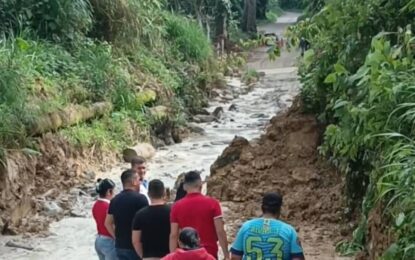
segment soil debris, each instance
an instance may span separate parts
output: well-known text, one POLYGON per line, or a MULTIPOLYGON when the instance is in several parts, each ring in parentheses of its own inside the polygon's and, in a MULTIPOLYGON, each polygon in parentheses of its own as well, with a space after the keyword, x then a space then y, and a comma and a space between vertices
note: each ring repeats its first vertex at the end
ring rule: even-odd
MULTIPOLYGON (((282 114, 273 117, 265 133, 259 139, 248 142, 244 137, 236 137, 212 166, 207 186, 208 194, 222 201, 229 232, 230 238, 234 238, 236 232, 242 223, 246 220, 260 215, 260 202, 263 194, 270 191, 280 192, 284 197, 282 213, 282 219, 294 225, 298 230, 303 240, 308 240, 307 245, 332 243, 341 238, 340 232, 344 209, 344 202, 342 198, 343 182, 338 172, 319 157, 317 150, 322 130, 314 116, 301 113, 301 104, 296 100, 290 110, 282 114)), ((311 259, 322 259, 314 258, 310 253, 311 259)))
POLYGON ((60 136, 49 133, 38 139, 38 155, 26 154, 21 151, 12 151, 7 153, 5 157, 5 163, 0 169, 0 222, 1 234, 14 235, 24 232, 36 233, 46 230, 50 222, 69 214, 74 201, 80 196, 79 192, 75 194, 68 192, 71 188, 80 186, 85 183, 94 183, 95 174, 89 170, 94 166, 105 167, 115 162, 107 158, 117 158, 113 155, 107 155, 94 148, 84 150, 75 148, 60 136))

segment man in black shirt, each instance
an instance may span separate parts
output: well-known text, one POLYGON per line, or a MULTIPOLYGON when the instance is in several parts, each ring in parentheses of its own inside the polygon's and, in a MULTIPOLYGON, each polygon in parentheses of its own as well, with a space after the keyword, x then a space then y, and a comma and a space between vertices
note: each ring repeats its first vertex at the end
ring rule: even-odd
POLYGON ((151 202, 150 206, 143 209, 136 213, 133 223, 132 241, 137 254, 144 259, 154 260, 162 258, 169 253, 170 218, 170 208, 165 201, 165 189, 162 181, 156 179, 151 181, 150 180, 148 192, 151 202))
POLYGON ((106 229, 115 237, 115 244, 117 256, 119 260, 137 260, 139 258, 134 249, 131 238, 132 236, 131 226, 135 213, 143 208, 148 206, 148 202, 145 196, 139 193, 140 182, 138 174, 132 170, 126 170, 121 174, 121 179, 123 186, 123 191, 118 194, 111 200, 107 216, 105 222, 106 229))

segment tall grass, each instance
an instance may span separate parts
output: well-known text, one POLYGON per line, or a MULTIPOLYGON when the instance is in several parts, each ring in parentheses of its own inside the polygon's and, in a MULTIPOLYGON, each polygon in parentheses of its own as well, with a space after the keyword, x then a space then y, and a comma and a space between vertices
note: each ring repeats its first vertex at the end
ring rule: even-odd
POLYGON ((88 105, 93 102, 102 101, 112 102, 115 110, 109 117, 72 127, 62 132, 70 141, 78 145, 90 146, 94 143, 99 143, 101 147, 118 147, 138 138, 139 132, 129 130, 138 128, 149 129, 160 122, 148 119, 149 114, 146 106, 161 105, 169 105, 173 114, 169 118, 173 124, 181 120, 183 112, 206 104, 207 86, 217 81, 219 66, 215 63, 211 44, 197 23, 191 20, 166 11, 161 0, 144 1, 136 0, 43 0, 39 1, 29 0, 24 2, 13 0, 0 0, 0 4, 6 8, 0 8, 0 32, 4 35, 0 42, 0 108, 1 112, 0 133, 0 143, 5 148, 22 147, 31 138, 30 127, 34 120, 48 113, 57 111, 71 104, 81 104, 88 105), (158 90, 157 100, 144 104, 138 100, 139 92, 147 88, 158 90), (115 120, 121 116, 124 120, 115 120), (125 130, 113 128, 118 126, 125 130))
POLYGON ((207 38, 204 34, 202 28, 199 27, 197 23, 181 17, 173 15, 166 14, 166 25, 167 39, 173 43, 178 52, 183 53, 183 59, 193 61, 199 62, 203 62, 207 60, 212 54, 212 47, 207 38))

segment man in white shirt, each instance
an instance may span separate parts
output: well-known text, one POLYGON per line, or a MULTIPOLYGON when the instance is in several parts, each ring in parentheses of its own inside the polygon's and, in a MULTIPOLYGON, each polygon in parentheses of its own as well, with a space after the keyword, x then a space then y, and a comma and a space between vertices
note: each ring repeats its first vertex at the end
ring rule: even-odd
POLYGON ((142 157, 136 157, 131 160, 131 169, 135 171, 139 176, 140 180, 140 193, 146 196, 147 199, 150 205, 150 199, 148 195, 148 181, 145 177, 146 173, 146 162, 144 158, 142 157))

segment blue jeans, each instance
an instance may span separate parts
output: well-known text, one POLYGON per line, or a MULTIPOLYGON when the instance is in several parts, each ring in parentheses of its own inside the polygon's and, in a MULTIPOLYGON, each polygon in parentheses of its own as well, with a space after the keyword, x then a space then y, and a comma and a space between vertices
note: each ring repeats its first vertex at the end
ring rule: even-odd
POLYGON ((98 235, 97 236, 95 242, 95 249, 98 255, 99 259, 100 260, 118 260, 116 255, 114 238, 113 240, 112 238, 106 236, 98 235))
POLYGON ((134 249, 128 249, 116 248, 116 252, 118 259, 119 260, 140 260, 140 258, 137 254, 134 249))

